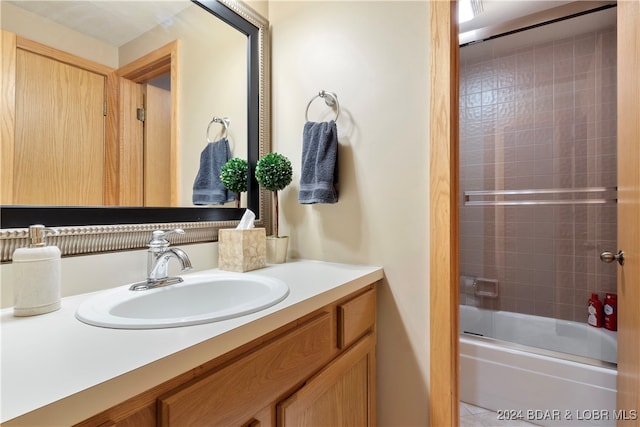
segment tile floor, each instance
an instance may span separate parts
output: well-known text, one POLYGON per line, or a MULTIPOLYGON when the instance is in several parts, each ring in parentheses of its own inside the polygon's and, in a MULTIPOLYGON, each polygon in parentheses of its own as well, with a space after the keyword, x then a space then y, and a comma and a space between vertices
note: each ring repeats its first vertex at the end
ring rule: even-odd
POLYGON ((513 420, 509 421, 505 420, 499 420, 497 413, 490 410, 472 405, 464 402, 460 402, 460 427, 496 427, 500 426, 521 427, 528 427, 535 426, 535 424, 523 421, 513 420))

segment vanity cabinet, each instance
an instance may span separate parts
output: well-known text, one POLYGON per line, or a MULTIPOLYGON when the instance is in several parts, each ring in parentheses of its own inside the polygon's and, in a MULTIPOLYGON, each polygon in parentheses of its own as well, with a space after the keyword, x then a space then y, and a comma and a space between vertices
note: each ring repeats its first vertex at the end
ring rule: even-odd
POLYGON ((375 369, 375 339, 372 335, 368 335, 331 363, 292 395, 277 405, 277 426, 281 427, 288 426, 305 427, 318 426, 369 426, 375 424, 374 401, 375 396, 371 392, 375 387, 375 379, 373 373, 375 369))
POLYGON ((167 426, 210 426, 269 427, 329 425, 370 426, 375 424, 375 393, 376 297, 374 284, 313 312, 209 362, 78 424, 78 426, 167 426))

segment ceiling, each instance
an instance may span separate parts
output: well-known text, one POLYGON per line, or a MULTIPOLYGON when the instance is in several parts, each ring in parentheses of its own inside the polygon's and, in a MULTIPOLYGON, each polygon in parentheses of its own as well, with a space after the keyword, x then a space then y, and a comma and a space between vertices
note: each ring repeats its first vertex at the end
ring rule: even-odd
POLYGON ((531 0, 481 0, 483 12, 471 20, 460 24, 460 33, 461 33, 505 22, 534 13, 549 9, 569 3, 574 1, 531 0))
MULTIPOLYGON (((498 37, 478 43, 473 43, 467 48, 462 48, 460 52, 462 61, 471 61, 485 58, 489 58, 529 46, 533 43, 537 44, 559 40, 594 31, 615 28, 616 23, 617 9, 614 7, 548 24, 521 32, 516 32, 506 37, 498 37)), ((461 40, 467 35, 461 34, 461 40)), ((467 31, 472 32, 475 28, 467 31)))
POLYGON ((167 21, 192 4, 189 0, 149 1, 118 1, 98 0, 51 1, 13 0, 9 3, 49 19, 67 27, 105 42, 114 46, 120 46, 148 31, 152 28, 167 21))

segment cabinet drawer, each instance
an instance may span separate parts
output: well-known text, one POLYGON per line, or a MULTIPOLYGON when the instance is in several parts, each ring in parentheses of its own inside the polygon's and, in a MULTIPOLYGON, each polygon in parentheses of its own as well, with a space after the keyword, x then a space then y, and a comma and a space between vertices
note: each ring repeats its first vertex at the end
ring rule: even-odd
POLYGON ((338 347, 342 349, 347 347, 353 343, 360 337, 375 326, 376 306, 376 293, 374 288, 344 303, 338 305, 338 347))
POLYGON ((333 355, 332 330, 332 316, 325 312, 296 329, 260 347, 251 353, 180 390, 159 399, 159 426, 242 425, 251 420, 255 414, 272 402, 275 397, 283 394, 294 384, 301 382, 331 359, 333 355))

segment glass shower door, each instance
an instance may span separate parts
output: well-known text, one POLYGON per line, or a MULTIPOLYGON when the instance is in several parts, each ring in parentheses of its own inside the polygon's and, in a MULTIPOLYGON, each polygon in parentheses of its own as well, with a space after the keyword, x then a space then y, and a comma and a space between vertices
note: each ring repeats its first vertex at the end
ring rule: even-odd
POLYGON ((463 47, 460 51, 460 280, 461 331, 520 344, 615 363, 616 332, 587 326, 589 300, 595 293, 603 304, 606 295, 616 293, 616 265, 599 261, 600 253, 616 248, 616 40, 615 23, 603 17, 595 28, 563 22, 463 47))

